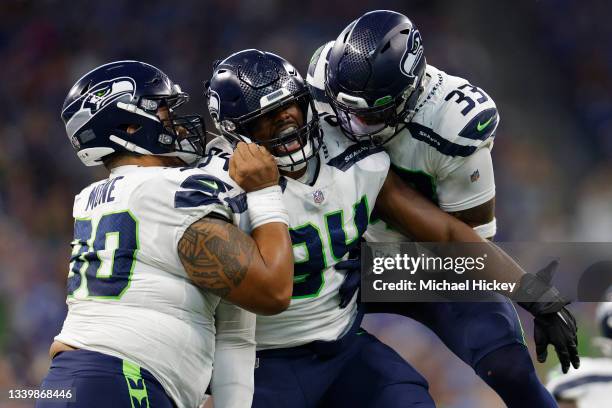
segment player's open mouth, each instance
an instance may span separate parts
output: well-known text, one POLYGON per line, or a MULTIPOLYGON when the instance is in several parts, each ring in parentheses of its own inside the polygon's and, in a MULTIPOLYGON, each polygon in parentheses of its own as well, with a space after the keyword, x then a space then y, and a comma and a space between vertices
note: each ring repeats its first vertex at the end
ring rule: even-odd
MULTIPOLYGON (((293 153, 303 148, 300 142, 298 137, 294 139, 275 148, 279 154, 288 154, 293 153)), ((297 130, 297 126, 291 125, 278 132, 277 137, 281 137, 289 134, 297 130)))

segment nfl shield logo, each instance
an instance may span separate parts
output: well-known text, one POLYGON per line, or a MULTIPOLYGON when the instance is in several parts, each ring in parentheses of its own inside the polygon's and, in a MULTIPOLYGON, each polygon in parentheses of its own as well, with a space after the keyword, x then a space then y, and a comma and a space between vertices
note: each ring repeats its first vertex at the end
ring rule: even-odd
POLYGON ((471 174, 470 179, 472 183, 478 181, 478 180, 480 177, 479 170, 477 169, 471 174))
POLYGON ((317 204, 321 204, 324 200, 324 196, 322 191, 320 190, 316 190, 313 194, 313 198, 315 203, 317 204))

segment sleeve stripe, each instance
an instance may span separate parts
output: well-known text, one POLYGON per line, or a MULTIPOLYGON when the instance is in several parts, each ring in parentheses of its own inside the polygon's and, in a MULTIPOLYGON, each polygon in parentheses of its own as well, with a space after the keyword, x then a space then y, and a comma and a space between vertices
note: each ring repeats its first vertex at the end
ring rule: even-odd
POLYGON ((433 147, 441 153, 448 156, 458 156, 465 157, 469 156, 477 150, 477 146, 465 146, 454 143, 442 137, 429 128, 414 122, 407 124, 407 128, 410 132, 413 138, 426 143, 433 147))
POLYGON ((240 214, 247 211, 248 207, 246 196, 246 191, 234 197, 226 197, 225 200, 229 206, 232 212, 236 214, 240 214))
POLYGON ((564 382, 553 388, 552 392, 555 397, 561 397, 564 392, 573 388, 576 388, 583 385, 595 383, 603 383, 612 382, 612 375, 591 375, 579 378, 570 381, 564 382))
POLYGON ((382 147, 369 148, 369 146, 361 144, 352 145, 339 155, 331 159, 326 163, 329 165, 335 167, 342 171, 346 171, 355 164, 369 156, 383 151, 382 147))
POLYGON ((206 205, 216 205, 214 204, 222 205, 222 203, 219 199, 201 191, 190 190, 188 191, 179 191, 175 193, 175 208, 191 208, 198 207, 206 205))
POLYGON ((484 141, 492 135, 497 127, 499 118, 496 108, 491 108, 483 111, 478 114, 459 132, 458 136, 468 139, 484 141))

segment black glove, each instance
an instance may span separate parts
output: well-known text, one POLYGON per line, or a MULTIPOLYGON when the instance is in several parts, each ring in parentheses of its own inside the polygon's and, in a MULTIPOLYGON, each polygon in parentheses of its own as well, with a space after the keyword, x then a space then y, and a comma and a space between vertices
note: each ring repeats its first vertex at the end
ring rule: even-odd
POLYGON ((550 284, 553 275, 558 265, 558 261, 553 261, 534 275, 528 273, 522 277, 515 298, 521 300, 529 300, 516 302, 522 307, 531 313, 534 317, 534 335, 537 358, 540 363, 544 362, 547 357, 547 347, 549 343, 553 345, 560 361, 563 373, 569 370, 570 363, 577 369, 580 364, 577 348, 577 327, 575 318, 565 306, 570 303, 550 284))
POLYGON ((355 293, 359 289, 361 281, 360 270, 361 272, 360 246, 358 245, 349 252, 348 259, 338 262, 335 266, 335 270, 345 270, 346 272, 344 280, 339 290, 340 298, 340 308, 344 308, 349 304, 355 293))

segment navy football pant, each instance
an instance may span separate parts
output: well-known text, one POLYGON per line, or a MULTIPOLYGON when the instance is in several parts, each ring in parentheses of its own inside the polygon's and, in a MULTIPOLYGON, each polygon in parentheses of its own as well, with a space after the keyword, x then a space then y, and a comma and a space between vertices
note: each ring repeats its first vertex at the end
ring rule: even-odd
POLYGON ((335 342, 316 342, 302 346, 284 349, 265 350, 257 353, 258 361, 255 371, 255 390, 253 404, 254 408, 312 408, 316 407, 343 408, 373 407, 434 408, 435 404, 429 394, 427 381, 392 349, 365 331, 360 330, 355 333, 350 333, 335 342))
POLYGON ((364 313, 388 313, 406 316, 422 323, 434 332, 452 352, 474 369, 480 360, 491 352, 506 346, 516 344, 525 345, 523 332, 520 321, 512 303, 502 295, 492 294, 500 301, 492 302, 449 302, 415 303, 363 303, 364 313))
POLYGON ((74 393, 74 402, 52 402, 41 399, 37 401, 36 408, 139 408, 171 408, 175 406, 158 381, 146 370, 131 362, 100 353, 81 349, 62 352, 53 358, 49 372, 42 382, 41 388, 64 390, 71 388, 74 393))
POLYGON ((504 401, 509 408, 537 407, 541 408, 556 407, 554 400, 538 379, 526 346, 520 321, 512 303, 500 294, 491 294, 499 301, 493 302, 399 303, 367 303, 363 304, 366 313, 391 313, 410 317, 426 325, 442 340, 449 349, 471 367, 504 401))

